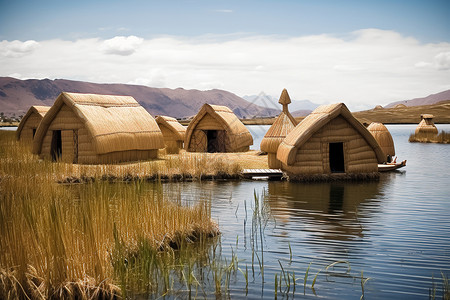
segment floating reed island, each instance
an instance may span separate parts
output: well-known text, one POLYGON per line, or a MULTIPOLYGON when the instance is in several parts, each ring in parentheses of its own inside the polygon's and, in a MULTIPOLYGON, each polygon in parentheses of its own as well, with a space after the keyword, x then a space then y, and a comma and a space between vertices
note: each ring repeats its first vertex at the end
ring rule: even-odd
POLYGON ((416 128, 415 133, 410 135, 409 142, 435 143, 450 143, 450 133, 444 132, 438 133, 438 130, 433 121, 433 114, 421 114, 421 121, 416 128))

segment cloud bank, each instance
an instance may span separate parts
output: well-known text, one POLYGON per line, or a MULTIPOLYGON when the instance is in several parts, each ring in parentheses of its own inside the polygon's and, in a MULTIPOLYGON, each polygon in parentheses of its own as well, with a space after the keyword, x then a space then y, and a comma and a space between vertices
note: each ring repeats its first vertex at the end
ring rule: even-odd
POLYGON ((61 78, 106 83, 129 83, 160 87, 195 89, 225 89, 241 96, 257 94, 261 91, 278 97, 283 88, 287 88, 292 99, 308 99, 317 103, 345 102, 353 110, 364 109, 394 101, 418 97, 450 89, 450 43, 423 44, 411 37, 405 37, 395 32, 375 29, 366 29, 351 33, 344 37, 325 35, 303 36, 288 38, 276 36, 258 36, 224 39, 219 36, 214 37, 182 38, 173 36, 145 39, 134 36, 118 36, 108 40, 88 39, 73 41, 58 40, 34 41, 0 41, 0 76, 14 75, 23 78, 61 78))

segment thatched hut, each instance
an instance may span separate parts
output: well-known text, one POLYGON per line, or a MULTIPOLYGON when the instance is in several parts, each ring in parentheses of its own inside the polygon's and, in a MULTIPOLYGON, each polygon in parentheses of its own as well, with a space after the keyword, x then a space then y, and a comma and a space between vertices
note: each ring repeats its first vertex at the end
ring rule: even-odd
POLYGON ((369 131, 374 137, 380 146, 384 153, 385 157, 387 160, 387 162, 391 162, 392 159, 395 155, 395 149, 393 139, 389 131, 384 124, 376 122, 372 122, 367 128, 369 131))
POLYGON ((253 139, 250 133, 246 127, 228 107, 216 105, 204 104, 196 115, 189 124, 186 132, 185 145, 185 149, 190 152, 243 152, 249 150, 249 146, 253 144, 253 139))
POLYGON ((283 109, 282 111, 270 128, 269 128, 261 142, 260 147, 261 151, 268 152, 268 167, 276 169, 281 168, 281 162, 276 158, 277 152, 278 147, 287 135, 290 132, 294 129, 297 124, 297 122, 288 110, 288 105, 292 102, 286 89, 283 89, 282 93, 278 102, 282 105, 283 109))
POLYGON ((25 115, 22 119, 16 131, 17 140, 26 141, 32 141, 35 135, 38 126, 44 116, 50 108, 49 106, 31 106, 25 115))
POLYGON ((373 110, 383 110, 384 108, 384 107, 380 105, 376 105, 373 110))
POLYGON ((166 153, 171 154, 175 154, 179 153, 179 149, 183 149, 184 138, 185 139, 186 128, 183 126, 174 118, 166 116, 156 116, 156 121, 163 135, 164 139, 166 153))
POLYGON ((355 118, 343 103, 320 106, 298 124, 287 136, 278 148, 277 157, 282 163, 282 168, 293 178, 313 177, 317 174, 319 178, 333 176, 337 173, 347 174, 351 177, 356 174, 366 174, 377 172, 378 164, 386 161, 383 151, 369 131, 355 118))
POLYGON ((155 120, 133 97, 69 93, 64 92, 59 95, 54 104, 41 121, 34 138, 33 152, 41 157, 68 162, 90 164, 143 160, 157 157, 158 149, 164 148, 164 142, 162 134, 155 120))
POLYGON ((422 114, 421 117, 421 121, 416 128, 415 132, 416 136, 418 134, 425 134, 436 135, 438 134, 438 130, 434 124, 433 120, 432 120, 434 116, 431 114, 422 114))
POLYGON ((395 104, 394 109, 396 109, 406 108, 408 107, 404 104, 401 103, 396 105, 395 104))

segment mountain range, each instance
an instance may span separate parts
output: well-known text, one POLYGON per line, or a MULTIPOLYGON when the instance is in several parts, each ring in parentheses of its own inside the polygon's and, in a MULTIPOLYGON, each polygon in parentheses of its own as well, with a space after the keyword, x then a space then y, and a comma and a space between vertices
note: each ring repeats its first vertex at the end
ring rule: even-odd
POLYGON ((25 114, 31 105, 44 105, 51 106, 61 92, 93 93, 111 95, 122 95, 133 96, 152 116, 165 115, 177 118, 187 118, 195 115, 204 103, 228 106, 239 118, 268 117, 277 115, 280 110, 259 106, 251 103, 232 93, 222 90, 215 89, 206 91, 162 88, 153 88, 145 86, 122 84, 100 84, 85 82, 60 79, 51 80, 47 79, 40 80, 36 79, 22 80, 9 77, 0 77, 0 111, 7 115, 14 114, 18 116, 25 114))
POLYGON ((442 101, 449 100, 450 100, 450 90, 445 90, 447 91, 439 92, 441 93, 432 94, 428 96, 420 98, 416 98, 409 100, 396 101, 385 106, 385 108, 390 108, 395 106, 399 104, 403 104, 406 106, 413 106, 428 105, 435 104, 442 101))

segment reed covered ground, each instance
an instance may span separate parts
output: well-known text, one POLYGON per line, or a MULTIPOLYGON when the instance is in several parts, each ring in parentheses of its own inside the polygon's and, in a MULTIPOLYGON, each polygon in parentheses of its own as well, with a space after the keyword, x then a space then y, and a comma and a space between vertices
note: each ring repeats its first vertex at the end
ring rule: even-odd
MULTIPOLYGON (((103 166, 82 166, 38 160, 36 156, 30 153, 29 145, 17 142, 13 132, 0 131, 0 299, 116 298, 127 293, 152 293, 165 286, 164 282, 169 266, 177 264, 174 250, 191 241, 204 241, 218 234, 217 225, 211 220, 210 199, 204 199, 195 205, 182 205, 178 199, 166 199, 156 181, 151 188, 144 188, 143 181, 137 180, 127 184, 112 184, 107 181, 94 180, 90 184, 72 185, 61 185, 56 181, 73 174, 92 174, 96 176, 113 173, 130 172, 134 174, 150 170, 153 165, 121 165, 116 168, 103 166), (145 280, 135 274, 145 274, 145 280)), ((175 158, 155 162, 170 170, 170 164, 175 163, 175 158)), ((186 257, 200 256, 203 251, 190 251, 186 257)), ((200 158, 191 163, 204 164, 200 158)))
POLYGON ((443 131, 442 130, 439 134, 421 133, 415 134, 411 134, 409 138, 409 142, 433 143, 435 143, 450 144, 450 133, 443 131))

